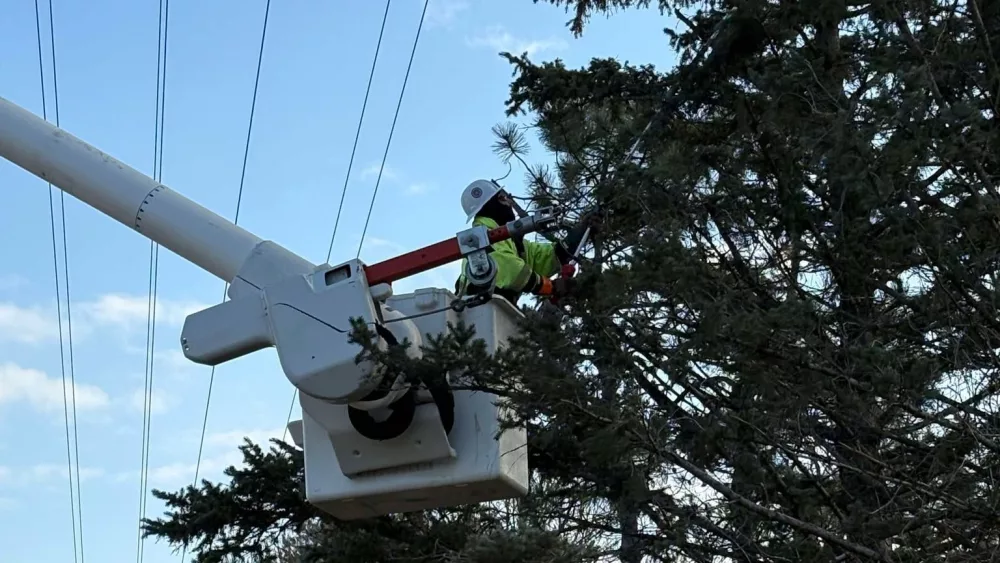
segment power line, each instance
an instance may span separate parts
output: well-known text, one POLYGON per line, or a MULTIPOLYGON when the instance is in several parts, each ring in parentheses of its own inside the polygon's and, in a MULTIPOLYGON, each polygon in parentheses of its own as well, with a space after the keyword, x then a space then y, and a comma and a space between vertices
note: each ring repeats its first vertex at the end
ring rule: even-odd
POLYGON ((409 60, 402 87, 399 96, 392 124, 390 130, 375 186, 372 196, 370 205, 356 256, 356 258, 360 257, 361 252, 366 234, 370 221, 384 168, 403 99, 406 87, 419 41, 429 1, 425 0, 409 60))
MULTIPOLYGON (((56 294, 60 357, 60 368, 62 380, 67 461, 70 491, 70 507, 72 526, 74 561, 84 562, 81 497, 80 492, 78 436, 77 430, 75 389, 75 376, 73 358, 71 312, 64 193, 60 191, 61 224, 63 248, 63 265, 66 297, 67 331, 64 341, 62 323, 62 299, 59 281, 59 265, 53 190, 49 182, 49 209, 53 264, 56 294), (70 389, 69 397, 67 393, 67 350, 69 363, 68 381, 70 389), (70 431, 72 417, 72 439, 70 431), (74 485, 74 472, 76 481, 74 485)), ((50 44, 53 80, 55 125, 60 125, 53 10, 52 1, 48 0, 50 44)), ((43 112, 43 119, 48 120, 39 1, 35 0, 36 33, 43 112)))
POLYGON ((375 71, 389 11, 391 0, 387 0, 381 24, 380 33, 377 42, 375 53, 372 62, 364 99, 348 166, 343 187, 337 214, 326 258, 327 264, 332 256, 332 251, 340 220, 347 189, 363 123, 375 71))
MULTIPOLYGON (((374 75, 378 60, 391 0, 387 0, 380 28, 380 33, 378 38, 363 102, 350 157, 336 217, 325 261, 329 263, 338 229, 351 173, 358 145, 374 75)), ((282 441, 287 437, 288 427, 290 422, 298 392, 297 388, 294 391, 283 432, 282 441)))
MULTIPOLYGON (((144 556, 144 537, 142 533, 142 522, 145 517, 147 502, 149 456, 151 447, 150 439, 155 356, 155 337, 158 284, 158 265, 159 245, 150 240, 149 279, 147 313, 147 331, 143 417, 142 446, 140 468, 139 512, 137 526, 137 563, 141 563, 144 556)), ((163 142, 165 123, 166 71, 167 65, 167 44, 169 17, 169 0, 160 0, 158 16, 158 36, 157 69, 154 120, 153 175, 157 182, 162 181, 163 142)))
MULTIPOLYGON (((243 160, 233 224, 238 224, 244 188, 250 143, 261 72, 271 0, 267 0, 265 9, 253 92, 243 160)), ((203 454, 204 444, 207 427, 207 422, 210 409, 216 366, 212 366, 210 374, 196 465, 193 485, 197 486, 203 454)), ((227 281, 224 287, 222 301, 225 301, 229 285, 227 281)), ((187 545, 182 548, 181 558, 182 562, 186 555, 187 545)))
POLYGON ((147 312, 147 329, 145 379, 143 414, 142 444, 140 464, 140 481, 139 508, 137 528, 137 548, 136 557, 137 563, 141 563, 144 555, 144 537, 142 533, 142 522, 145 517, 147 497, 149 456, 151 446, 150 442, 152 402, 154 351, 158 277, 158 255, 159 245, 151 244, 150 248, 149 269, 149 282, 147 312))
MULTIPOLYGON (((80 562, 84 563, 85 558, 81 491, 78 428, 76 410, 75 364, 72 325, 72 314, 69 267, 68 262, 68 243, 65 208, 65 191, 59 190, 63 254, 63 270, 66 301, 67 327, 67 344, 69 367, 74 449, 74 469, 76 476, 77 516, 80 535, 80 562)), ((49 0, 49 12, 50 46, 52 65, 54 104, 56 126, 60 128, 60 120, 58 87, 56 57, 53 2, 49 0)))

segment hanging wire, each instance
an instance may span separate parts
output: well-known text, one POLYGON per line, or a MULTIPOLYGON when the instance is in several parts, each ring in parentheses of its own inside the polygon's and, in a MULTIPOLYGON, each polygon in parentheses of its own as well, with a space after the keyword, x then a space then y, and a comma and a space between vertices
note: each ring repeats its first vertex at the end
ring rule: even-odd
MULTIPOLYGON (((59 280, 59 265, 56 230, 55 207, 52 184, 48 183, 49 190, 48 199, 57 308, 57 317, 59 334, 60 368, 62 381, 67 463, 70 492, 70 505, 73 539, 74 562, 83 562, 83 537, 80 493, 78 437, 76 420, 75 379, 73 359, 72 334, 67 248, 64 193, 60 190, 61 221, 63 249, 63 265, 65 281, 67 324, 66 337, 64 341, 62 317, 62 298, 59 280), (67 378, 67 350, 69 367, 67 378), (72 436, 70 430, 72 424, 72 436)), ((43 119, 48 120, 39 1, 35 0, 34 5, 35 11, 38 58, 43 111, 43 119)), ((54 29, 54 19, 52 13, 52 0, 48 2, 50 43, 53 80, 55 124, 58 128, 60 122, 54 29)))
POLYGON ((142 533, 142 522, 146 514, 148 479, 152 403, 153 373, 156 317, 158 274, 158 255, 159 245, 151 244, 150 248, 149 271, 149 284, 147 310, 147 332, 145 378, 143 414, 142 447, 140 465, 140 480, 139 509, 137 529, 137 546, 136 559, 137 563, 141 563, 144 555, 144 537, 142 533))
MULTIPOLYGON (((145 518, 147 502, 149 456, 151 445, 150 441, 155 355, 155 337, 158 284, 158 265, 159 245, 150 240, 149 279, 147 313, 147 329, 142 448, 140 467, 140 484, 139 511, 137 527, 137 548, 136 557, 137 563, 141 563, 144 556, 144 544, 145 538, 142 532, 142 522, 145 518)), ((158 38, 155 116, 154 121, 153 176, 157 182, 162 180, 163 145, 165 121, 166 74, 167 56, 167 44, 169 17, 169 0, 159 0, 158 38)))
POLYGON ((137 528, 137 546, 136 559, 137 563, 141 563, 144 555, 144 537, 142 533, 142 522, 146 514, 149 463, 152 401, 154 353, 158 278, 158 245, 151 245, 150 249, 149 270, 149 284, 147 310, 147 332, 145 378, 143 414, 142 445, 140 465, 140 481, 139 508, 137 528))
POLYGON ((411 51, 407 68, 404 78, 390 130, 372 197, 367 216, 362 233, 356 257, 359 258, 362 249, 374 206, 394 132, 414 58, 421 34, 429 2, 429 0, 425 0, 413 45, 411 51))
MULTIPOLYGON (((54 271, 59 337, 60 366, 63 390, 64 420, 66 444, 67 467, 69 479, 70 497, 70 509, 72 525, 73 540, 74 562, 79 561, 77 521, 75 507, 76 503, 72 459, 72 451, 69 415, 69 402, 67 388, 67 379, 64 342, 62 326, 62 303, 59 279, 58 256, 53 191, 52 183, 48 183, 49 191, 48 196, 51 234, 53 266, 54 271)), ((41 84, 43 119, 48 120, 41 32, 41 24, 39 2, 35 0, 36 31, 40 82, 41 84)))
POLYGON ((461 305, 461 299, 454 299, 449 305, 431 310, 418 313, 407 316, 387 319, 382 324, 387 324, 404 321, 412 320, 425 317, 439 314, 451 310, 457 310, 461 305))
POLYGON ((372 62, 364 99, 348 166, 343 187, 337 214, 326 258, 327 264, 331 257, 334 243, 340 220, 347 189, 360 135, 377 63, 389 11, 391 0, 387 0, 381 24, 380 33, 377 42, 375 53, 372 62))
POLYGON ((294 408, 295 403, 298 396, 298 391, 296 388, 293 392, 293 394, 286 418, 286 422, 284 426, 282 437, 283 442, 287 437, 289 424, 290 424, 294 408))
MULTIPOLYGON (((84 563, 85 558, 81 491, 78 428, 77 422, 76 405, 75 367, 72 324, 72 312, 69 269, 68 262, 68 241, 65 208, 65 191, 59 190, 63 259, 63 276, 65 289, 67 324, 67 344, 73 432, 74 452, 74 469, 76 481, 76 503, 78 526, 80 534, 80 562, 84 563)), ((49 0, 50 49, 52 64, 55 124, 60 127, 59 101, 56 58, 53 1, 49 0)))
MULTIPOLYGON (((247 164, 261 72, 271 0, 267 0, 265 7, 253 92, 245 145, 241 174, 233 223, 238 225, 245 182, 247 164)), ((197 458, 193 486, 197 486, 203 454, 208 417, 210 408, 216 370, 216 366, 212 366, 210 374, 197 458)), ((222 300, 224 302, 228 291, 229 283, 224 284, 222 300)), ((181 555, 181 562, 185 558, 188 545, 184 544, 181 555)))
MULTIPOLYGON (((329 263, 337 234, 350 177, 358 145, 374 75, 377 64, 390 6, 392 0, 387 0, 385 7, 375 51, 371 65, 370 73, 363 102, 350 157, 336 217, 325 261, 329 263)), ((299 390, 295 389, 293 395, 286 419, 282 439, 285 440, 299 390)))

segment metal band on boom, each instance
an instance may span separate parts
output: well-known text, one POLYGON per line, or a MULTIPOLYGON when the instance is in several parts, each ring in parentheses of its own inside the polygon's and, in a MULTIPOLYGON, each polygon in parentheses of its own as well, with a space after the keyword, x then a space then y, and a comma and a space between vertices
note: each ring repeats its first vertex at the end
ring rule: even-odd
POLYGON ((233 281, 248 256, 263 240, 65 131, 0 96, 0 156, 8 160, 121 223, 140 233, 227 282, 233 281))

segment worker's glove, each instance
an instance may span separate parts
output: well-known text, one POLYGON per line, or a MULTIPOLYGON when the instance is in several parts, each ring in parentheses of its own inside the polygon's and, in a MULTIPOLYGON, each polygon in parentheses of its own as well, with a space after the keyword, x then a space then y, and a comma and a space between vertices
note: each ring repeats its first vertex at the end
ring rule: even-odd
POLYGON ((541 282, 534 294, 541 297, 557 300, 570 294, 573 288, 573 278, 559 277, 554 280, 547 278, 541 278, 541 282))
POLYGON ((573 278, 567 277, 559 277, 552 281, 553 290, 552 295, 554 298, 559 299, 571 295, 575 287, 575 282, 573 278))
POLYGON ((592 233, 596 233, 599 228, 601 222, 600 219, 600 214, 597 212, 591 212, 581 215, 578 225, 584 228, 589 227, 592 233))
POLYGON ((768 34, 763 24, 757 17, 739 13, 733 13, 728 15, 718 24, 710 45, 712 52, 705 60, 704 70, 710 72, 716 72, 724 76, 735 70, 737 65, 759 54, 765 47, 768 40, 768 34))

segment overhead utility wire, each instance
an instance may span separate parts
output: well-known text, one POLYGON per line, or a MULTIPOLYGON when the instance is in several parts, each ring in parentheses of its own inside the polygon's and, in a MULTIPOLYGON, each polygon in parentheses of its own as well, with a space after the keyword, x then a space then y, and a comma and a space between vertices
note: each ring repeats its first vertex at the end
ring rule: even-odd
MULTIPOLYGON (((155 337, 158 284, 158 265, 159 245, 150 240, 149 279, 147 313, 147 330, 142 448, 140 466, 140 483, 136 562, 141 563, 144 556, 144 544, 145 538, 142 532, 142 522, 146 515, 149 457, 151 446, 150 438, 155 356, 155 337)), ((163 145, 165 114, 167 44, 169 17, 169 0, 159 0, 158 25, 157 72, 154 117, 153 177, 156 182, 162 181, 163 145)))
MULTIPOLYGON (((387 0, 381 24, 380 33, 378 38, 363 102, 351 154, 348 165, 337 214, 331 237, 325 262, 329 263, 338 229, 354 160, 361 132, 378 58, 387 20, 391 0, 387 0)), ((286 438, 298 391, 294 389, 292 398, 283 432, 282 441, 286 438)))
MULTIPOLYGON (((240 180, 234 217, 234 224, 238 224, 244 188, 250 143, 261 72, 271 0, 267 0, 263 22, 249 119, 248 125, 240 180)), ((203 454, 204 443, 216 370, 216 366, 213 366, 210 374, 200 439, 193 486, 197 486, 203 454)), ((228 281, 224 287, 222 301, 224 302, 229 285, 228 281)), ((185 545, 181 554, 181 562, 186 556, 187 545, 185 545)))
POLYGON ((381 24, 380 33, 378 38, 375 52, 371 66, 369 77, 354 140, 351 155, 349 161, 336 218, 325 262, 329 262, 338 228, 352 168, 361 132, 374 75, 379 55, 390 6, 392 0, 387 0, 381 24))
MULTIPOLYGON (((55 282, 59 336, 60 368, 62 379, 67 462, 70 490, 70 508, 72 525, 74 562, 84 562, 83 548, 82 512, 80 494, 78 435, 76 425, 75 378, 73 359, 71 312, 65 213, 65 202, 64 193, 60 190, 61 221, 63 249, 63 265, 65 281, 67 321, 68 332, 64 343, 62 323, 62 300, 59 279, 59 268, 53 190, 52 184, 48 182, 49 192, 49 208, 53 263, 55 282), (66 356, 68 347, 69 372, 67 381, 66 356), (70 431, 72 417, 72 446, 70 431), (70 389, 67 394, 67 382, 70 389)), ((48 112, 46 96, 39 2, 35 0, 36 33, 43 112, 43 119, 48 120, 48 112)), ((50 43, 53 80, 55 125, 59 128, 60 120, 52 3, 48 2, 50 43)))
POLYGON ((383 156, 364 227, 362 233, 356 257, 357 259, 360 255, 371 217, 390 146, 400 110, 415 54, 419 41, 429 2, 429 0, 425 0, 413 45, 411 51, 407 68, 399 96, 393 120, 390 129, 383 156))

